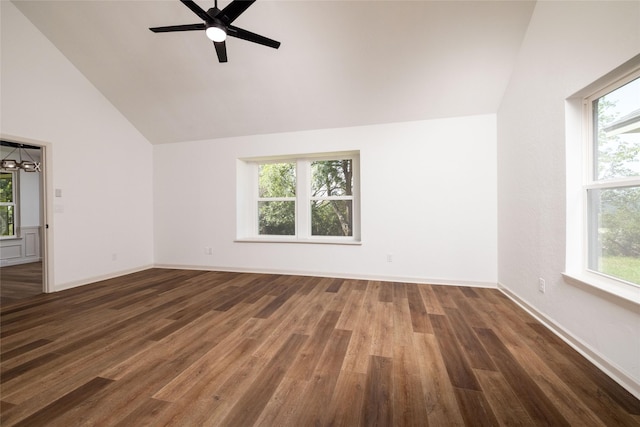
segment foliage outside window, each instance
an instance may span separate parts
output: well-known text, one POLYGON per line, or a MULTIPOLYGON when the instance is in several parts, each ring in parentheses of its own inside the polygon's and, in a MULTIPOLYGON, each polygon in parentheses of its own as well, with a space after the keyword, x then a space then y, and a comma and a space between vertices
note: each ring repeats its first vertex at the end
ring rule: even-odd
POLYGON ((15 221, 16 215, 15 180, 16 172, 2 171, 0 173, 0 237, 16 237, 16 225, 15 221))
POLYGON ((275 236, 290 237, 292 241, 358 240, 357 219, 357 193, 356 189, 357 167, 357 155, 353 153, 322 156, 311 156, 307 158, 287 158, 250 162, 256 166, 252 169, 257 176, 257 181, 251 180, 257 189, 257 198, 254 203, 256 215, 253 220, 257 227, 257 236, 275 236))
POLYGON ((587 99, 587 104, 590 109, 591 127, 591 168, 588 181, 585 187, 587 195, 587 212, 588 268, 593 271, 640 286, 640 72, 636 72, 631 77, 612 87, 609 87, 587 99))
POLYGON ((259 235, 296 235, 295 217, 296 199, 296 163, 287 163, 271 163, 259 165, 258 217, 259 235))
POLYGON ((315 161, 311 163, 311 234, 327 236, 353 236, 353 162, 350 158, 340 160, 331 160, 315 161))

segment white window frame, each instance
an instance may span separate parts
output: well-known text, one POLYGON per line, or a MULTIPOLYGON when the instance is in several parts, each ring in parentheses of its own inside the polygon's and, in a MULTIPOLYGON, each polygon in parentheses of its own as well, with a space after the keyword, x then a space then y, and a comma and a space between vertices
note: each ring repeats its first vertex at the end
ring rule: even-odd
POLYGON ((2 169, 1 172, 3 173, 7 173, 12 175, 12 202, 0 202, 0 206, 8 206, 13 207, 14 224, 14 234, 4 236, 0 236, 0 240, 11 239, 15 239, 19 237, 19 232, 18 234, 19 227, 18 198, 19 193, 18 189, 19 183, 19 171, 7 170, 2 169))
POLYGON ((598 180, 595 174, 595 147, 593 129, 592 101, 615 90, 640 76, 640 54, 623 65, 569 98, 566 103, 567 141, 567 229, 565 279, 569 282, 581 286, 586 285, 640 305, 640 286, 590 269, 589 264, 591 237, 589 226, 591 213, 589 205, 588 192, 593 189, 625 188, 640 185, 640 177, 634 177, 598 180))
POLYGON ((344 244, 360 244, 360 210, 359 151, 354 151, 344 152, 318 153, 288 156, 246 158, 238 160, 237 236, 236 241, 241 242, 313 243, 344 244), (352 161, 352 188, 352 196, 311 197, 311 163, 315 161, 348 159, 352 161), (353 200, 352 236, 312 236, 311 221, 311 200, 353 200), (259 165, 268 163, 296 163, 296 198, 287 197, 281 198, 260 198, 258 194, 258 177, 259 165), (295 199, 295 235, 260 235, 258 228, 258 201, 290 201, 295 199))
POLYGON ((262 236, 270 238, 290 238, 295 237, 298 233, 298 210, 299 186, 299 168, 296 159, 274 159, 276 160, 261 161, 253 162, 251 182, 253 187, 253 200, 252 204, 253 208, 251 209, 253 221, 253 225, 252 229, 255 236, 262 236), (259 197, 259 166, 266 164, 277 164, 279 163, 292 163, 296 164, 296 195, 289 197, 259 197), (259 223, 258 219, 259 213, 258 208, 259 202, 277 202, 279 201, 294 202, 295 220, 294 231, 294 235, 259 235, 259 223))

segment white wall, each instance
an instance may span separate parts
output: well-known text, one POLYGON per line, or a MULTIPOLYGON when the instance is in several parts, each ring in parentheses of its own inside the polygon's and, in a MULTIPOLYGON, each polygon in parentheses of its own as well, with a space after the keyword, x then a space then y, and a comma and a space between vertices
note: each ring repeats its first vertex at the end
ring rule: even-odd
POLYGON ((519 58, 498 114, 498 272, 500 284, 539 314, 546 317, 564 336, 640 397, 640 307, 587 287, 579 287, 564 281, 561 275, 565 268, 565 99, 640 52, 640 1, 624 2, 537 2, 519 58), (546 294, 538 293, 538 277, 546 278, 546 294))
POLYGON ((2 1, 0 5, 1 23, 1 94, 2 134, 9 139, 35 140, 51 144, 46 154, 53 172, 53 187, 62 190, 62 197, 53 200, 59 212, 49 212, 50 232, 54 239, 53 259, 54 265, 53 289, 55 290, 153 265, 152 156, 151 145, 10 2, 2 1))
POLYGON ((41 200, 40 193, 40 181, 41 177, 39 173, 20 171, 20 200, 19 198, 20 208, 19 212, 20 216, 20 226, 22 227, 41 226, 40 210, 41 200))
POLYGON ((383 125, 244 137, 154 146, 155 258, 157 264, 239 270, 270 271, 447 283, 463 283, 496 286, 496 156, 495 115, 479 116, 383 125), (236 158, 350 150, 360 150, 362 246, 236 242, 236 158), (213 256, 204 255, 204 247, 213 247, 213 256), (388 252, 393 254, 393 263, 386 262, 388 252))

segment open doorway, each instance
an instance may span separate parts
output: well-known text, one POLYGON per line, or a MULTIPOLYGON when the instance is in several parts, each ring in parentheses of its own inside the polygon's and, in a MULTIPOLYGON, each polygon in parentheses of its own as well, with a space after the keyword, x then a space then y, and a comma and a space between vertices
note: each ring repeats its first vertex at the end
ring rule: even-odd
POLYGON ((0 304, 4 305, 29 298, 44 292, 45 286, 45 227, 46 229, 44 210, 45 181, 43 164, 45 147, 4 140, 0 142, 0 304))

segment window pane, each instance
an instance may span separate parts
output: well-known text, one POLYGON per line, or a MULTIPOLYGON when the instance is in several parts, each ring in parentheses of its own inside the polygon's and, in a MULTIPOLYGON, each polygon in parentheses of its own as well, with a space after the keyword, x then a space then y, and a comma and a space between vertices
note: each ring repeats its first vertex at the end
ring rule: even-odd
POLYGON ((0 202, 10 203, 13 202, 13 174, 4 172, 0 174, 0 202))
POLYGON ((295 201, 258 201, 258 208, 259 235, 295 235, 295 201))
POLYGON ((595 146, 594 152, 596 157, 594 176, 599 180, 635 176, 640 175, 640 79, 637 79, 593 101, 595 146))
POLYGON ((312 235, 321 236, 353 236, 353 212, 351 200, 317 200, 311 202, 312 228, 312 235))
POLYGON ((15 236, 14 213, 14 206, 0 206, 0 236, 15 236))
POLYGON ((344 160, 337 160, 315 161, 311 163, 312 175, 312 197, 345 196, 352 195, 353 182, 352 160, 348 159, 344 160))
POLYGON ((286 197, 295 197, 296 181, 296 170, 295 163, 274 163, 270 164, 263 164, 259 165, 259 198, 286 197))
POLYGON ((590 219, 589 224, 590 239, 589 258, 589 268, 596 271, 640 285, 640 187, 630 187, 628 188, 607 189, 601 190, 597 189, 589 190, 590 219))

